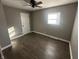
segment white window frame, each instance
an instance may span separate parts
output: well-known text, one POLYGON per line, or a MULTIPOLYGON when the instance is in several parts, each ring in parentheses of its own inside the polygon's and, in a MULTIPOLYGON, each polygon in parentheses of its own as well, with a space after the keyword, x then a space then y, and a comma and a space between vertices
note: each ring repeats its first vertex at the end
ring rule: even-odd
POLYGON ((60 23, 60 12, 56 12, 58 13, 52 13, 48 14, 48 24, 52 24, 59 25, 60 23))

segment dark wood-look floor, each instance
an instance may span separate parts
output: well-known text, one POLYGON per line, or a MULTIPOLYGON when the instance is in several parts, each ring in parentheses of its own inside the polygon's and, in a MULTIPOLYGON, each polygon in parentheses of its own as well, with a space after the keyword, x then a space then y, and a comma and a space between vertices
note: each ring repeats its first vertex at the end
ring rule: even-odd
POLYGON ((12 46, 12 48, 9 48, 4 51, 3 51, 5 58, 6 59, 70 59, 69 48, 68 43, 63 42, 61 41, 55 40, 51 38, 38 34, 34 33, 30 33, 30 34, 25 35, 19 38, 12 41, 11 40, 12 46))

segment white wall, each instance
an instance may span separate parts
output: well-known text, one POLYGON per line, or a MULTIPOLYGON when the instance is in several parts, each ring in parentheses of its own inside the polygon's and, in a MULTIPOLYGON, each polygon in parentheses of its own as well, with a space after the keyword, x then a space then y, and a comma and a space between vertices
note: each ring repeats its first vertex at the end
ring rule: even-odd
POLYGON ((0 41, 1 47, 4 47, 10 44, 10 39, 9 38, 8 31, 7 27, 6 20, 4 12, 3 7, 0 1, 0 41))
MULTIPOLYGON (((30 13, 24 10, 22 10, 15 8, 9 7, 4 5, 4 11, 6 16, 6 20, 7 22, 8 28, 13 27, 14 27, 15 31, 15 34, 12 38, 16 37, 23 34, 23 33, 22 30, 23 32, 22 26, 21 17, 20 13, 23 13, 28 14, 30 13)), ((28 23, 24 24, 27 25, 27 24, 28 23)), ((27 16, 26 15, 26 17, 27 17, 27 16)), ((29 18, 29 17, 28 16, 28 18, 29 18)), ((27 18, 26 19, 27 21, 27 18)))
POLYGON ((74 25, 72 33, 71 42, 72 53, 73 59, 78 59, 78 13, 76 16, 74 25))
POLYGON ((13 27, 14 27, 16 35, 15 33, 15 36, 17 36, 22 34, 22 29, 21 20, 20 13, 21 11, 19 9, 13 8, 6 6, 4 6, 4 10, 5 14, 8 27, 8 28, 13 27))
POLYGON ((31 13, 31 30, 34 31, 42 32, 43 33, 57 37, 67 40, 69 40, 70 41, 72 30, 75 17, 75 15, 77 7, 77 3, 73 3, 75 4, 70 4, 56 7, 53 7, 46 9, 35 11, 31 13), (60 15, 60 24, 59 25, 51 24, 53 25, 48 24, 48 14, 54 13, 58 13, 59 11, 60 15))

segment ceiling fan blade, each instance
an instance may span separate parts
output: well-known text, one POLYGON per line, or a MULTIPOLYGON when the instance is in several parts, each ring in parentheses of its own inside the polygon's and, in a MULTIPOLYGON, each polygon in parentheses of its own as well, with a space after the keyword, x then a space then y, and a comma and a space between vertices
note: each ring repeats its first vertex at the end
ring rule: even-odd
POLYGON ((42 8, 42 6, 38 6, 43 3, 41 1, 37 2, 34 0, 30 0, 30 3, 29 3, 25 0, 24 1, 28 4, 24 6, 30 6, 34 8, 37 7, 42 8))
POLYGON ((35 4, 37 5, 42 4, 44 3, 40 1, 35 4))
POLYGON ((30 0, 24 0, 25 2, 30 3, 30 0))
POLYGON ((30 5, 23 5, 26 6, 32 6, 30 5))
POLYGON ((43 7, 41 6, 35 6, 41 8, 43 7))

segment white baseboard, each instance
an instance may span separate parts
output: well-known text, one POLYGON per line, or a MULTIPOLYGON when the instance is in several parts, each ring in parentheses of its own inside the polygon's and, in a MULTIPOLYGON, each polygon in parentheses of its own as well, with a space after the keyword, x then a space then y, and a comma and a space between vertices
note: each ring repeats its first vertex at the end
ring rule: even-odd
POLYGON ((1 58, 4 59, 5 59, 2 51, 0 51, 1 55, 1 58))
POLYGON ((53 38, 57 40, 63 41, 67 43, 69 43, 69 47, 70 53, 70 58, 73 59, 72 53, 72 49, 71 46, 70 41, 68 41, 64 39, 53 36, 46 34, 39 32, 35 31, 33 31, 31 32, 37 33, 42 35, 47 36, 51 38, 53 38))
POLYGON ((11 44, 10 44, 6 46, 2 48, 1 47, 1 51, 2 51, 12 46, 11 44))
POLYGON ((26 34, 21 34, 23 35, 16 36, 9 39, 12 40, 20 37, 26 34))
POLYGON ((42 35, 47 36, 51 38, 53 38, 57 40, 63 41, 67 43, 69 43, 69 41, 64 39, 60 38, 50 35, 39 32, 35 31, 33 31, 31 32, 37 33, 42 35))
MULTIPOLYGON (((11 44, 10 44, 6 46, 2 48, 1 47, 1 51, 2 51, 12 46, 11 44)), ((22 34, 22 35, 17 36, 13 38, 10 39, 12 40, 18 38, 26 34, 22 34)), ((30 31, 29 33, 31 33, 30 31)), ((28 33, 27 32, 27 34, 28 34, 28 33)))
POLYGON ((12 46, 11 44, 8 45, 2 48, 1 49, 0 54, 1 52, 1 58, 4 59, 5 59, 5 58, 2 51, 12 46))
POLYGON ((70 59, 73 59, 72 51, 71 44, 69 41, 69 45, 70 53, 70 59))
MULTIPOLYGON (((11 40, 21 37, 27 34, 29 33, 26 33, 26 34, 22 34, 18 36, 14 37, 9 40, 11 40)), ((28 32, 30 33, 32 32, 28 32)))

